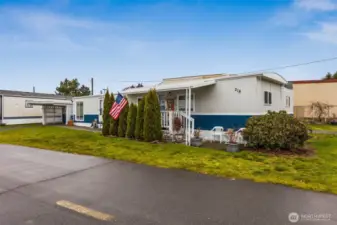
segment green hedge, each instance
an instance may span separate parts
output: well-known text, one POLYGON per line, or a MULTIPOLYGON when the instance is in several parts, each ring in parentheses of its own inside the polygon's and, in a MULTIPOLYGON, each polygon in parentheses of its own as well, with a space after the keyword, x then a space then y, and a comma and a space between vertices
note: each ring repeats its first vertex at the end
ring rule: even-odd
POLYGON ((127 104, 123 109, 118 119, 119 119, 118 126, 118 136, 120 137, 124 137, 126 136, 127 122, 127 117, 129 109, 129 104, 127 104))
MULTIPOLYGON (((115 120, 110 116, 110 132, 109 130, 110 135, 114 136, 118 136, 118 123, 119 119, 115 120)), ((111 106, 115 101, 114 96, 115 95, 111 94, 111 106)))
POLYGON ((132 103, 131 103, 128 114, 127 119, 127 126, 126 137, 131 138, 135 138, 135 129, 136 125, 137 111, 137 106, 132 103))
POLYGON ((110 96, 109 91, 108 89, 105 94, 104 101, 103 116, 102 114, 103 120, 102 134, 105 136, 109 135, 110 125, 110 121, 111 115, 110 117, 109 112, 110 110, 112 105, 110 96))
POLYGON ((137 109, 136 127, 135 130, 135 138, 138 139, 142 140, 144 138, 143 134, 144 118, 144 107, 145 101, 144 97, 143 99, 139 101, 137 109))
POLYGON ((162 138, 162 134, 160 106, 158 96, 155 89, 151 89, 147 94, 145 98, 144 115, 144 121, 143 130, 144 140, 147 141, 161 140, 162 138))
POLYGON ((249 146, 256 148, 275 149, 291 149, 298 148, 303 146, 308 137, 307 127, 297 119, 283 111, 279 112, 269 112, 265 115, 261 116, 256 116, 249 118, 246 124, 246 128, 244 131, 244 136, 248 142, 249 146))

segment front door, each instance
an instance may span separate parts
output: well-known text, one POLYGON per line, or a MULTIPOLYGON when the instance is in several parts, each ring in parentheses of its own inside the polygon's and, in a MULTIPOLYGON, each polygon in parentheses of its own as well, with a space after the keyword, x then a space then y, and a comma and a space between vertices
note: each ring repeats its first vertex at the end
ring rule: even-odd
POLYGON ((174 111, 175 110, 174 105, 174 99, 167 99, 167 109, 170 111, 174 111))

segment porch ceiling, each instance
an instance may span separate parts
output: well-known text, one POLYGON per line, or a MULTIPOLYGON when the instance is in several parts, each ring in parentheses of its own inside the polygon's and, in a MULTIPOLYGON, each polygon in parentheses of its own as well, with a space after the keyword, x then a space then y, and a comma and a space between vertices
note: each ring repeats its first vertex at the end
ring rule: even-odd
POLYGON ((137 94, 144 93, 148 92, 151 88, 155 88, 157 92, 162 92, 178 90, 184 90, 190 88, 198 88, 206 86, 213 85, 217 82, 216 81, 215 79, 209 79, 205 80, 195 80, 189 81, 175 82, 161 83, 157 85, 150 87, 146 87, 129 89, 121 93, 126 94, 137 94))

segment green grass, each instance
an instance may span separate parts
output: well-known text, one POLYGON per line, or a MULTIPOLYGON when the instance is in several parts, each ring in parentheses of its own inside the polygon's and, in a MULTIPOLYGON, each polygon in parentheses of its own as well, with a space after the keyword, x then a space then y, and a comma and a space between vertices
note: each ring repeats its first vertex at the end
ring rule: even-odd
POLYGON ((33 126, 9 130, 0 132, 0 143, 4 143, 34 147, 78 154, 82 154, 129 161, 144 164, 167 168, 175 168, 184 169, 201 173, 225 177, 231 177, 249 179, 259 182, 268 182, 282 184, 300 188, 334 193, 337 194, 337 136, 331 135, 317 135, 309 141, 309 144, 317 149, 317 155, 309 158, 295 156, 276 156, 244 151, 237 153, 228 153, 223 151, 201 148, 190 147, 178 144, 153 144, 142 142, 133 141, 125 139, 104 137, 97 133, 79 130, 75 130, 59 127, 51 127, 33 126))
POLYGON ((313 130, 319 130, 332 131, 336 131, 337 133, 337 125, 320 124, 319 124, 312 124, 308 125, 309 128, 313 130))

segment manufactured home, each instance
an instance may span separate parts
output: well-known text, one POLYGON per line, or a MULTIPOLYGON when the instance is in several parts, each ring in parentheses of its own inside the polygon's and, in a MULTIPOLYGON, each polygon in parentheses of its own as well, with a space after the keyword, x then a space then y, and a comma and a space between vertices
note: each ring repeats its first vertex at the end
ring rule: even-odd
POLYGON ((31 92, 27 92, 4 90, 0 90, 0 124, 12 125, 17 124, 23 124, 40 123, 45 124, 66 123, 71 118, 72 110, 72 100, 64 96, 31 92))
POLYGON ((170 121, 172 121, 172 111, 174 116, 180 115, 187 123, 187 128, 191 133, 196 128, 203 130, 202 135, 207 136, 212 128, 216 126, 221 126, 225 128, 231 128, 238 129, 244 127, 247 120, 252 116, 265 114, 268 110, 275 111, 285 110, 291 115, 293 112, 293 91, 286 87, 288 81, 276 73, 259 73, 257 74, 238 75, 218 74, 183 77, 165 79, 160 83, 151 87, 132 88, 121 93, 127 96, 128 101, 136 104, 151 88, 155 88, 159 96, 160 105, 162 113, 162 126, 170 129, 170 121))
POLYGON ((103 105, 104 95, 89 95, 91 96, 87 96, 73 97, 73 118, 74 124, 75 126, 79 126, 90 127, 93 121, 95 120, 99 123, 103 123, 102 122, 103 105))

